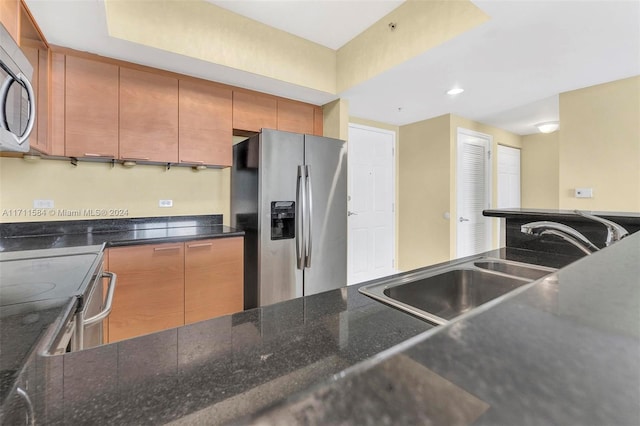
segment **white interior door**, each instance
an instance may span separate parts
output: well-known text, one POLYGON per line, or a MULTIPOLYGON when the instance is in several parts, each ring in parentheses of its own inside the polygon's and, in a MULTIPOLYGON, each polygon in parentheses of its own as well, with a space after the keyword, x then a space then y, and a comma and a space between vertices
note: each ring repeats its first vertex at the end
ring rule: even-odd
POLYGON ((490 149, 492 141, 491 136, 459 128, 457 129, 457 213, 455 217, 457 221, 456 256, 462 257, 489 250, 491 246, 491 221, 482 215, 483 210, 490 208, 491 192, 491 173, 490 149))
POLYGON ((348 281, 349 285, 392 274, 395 270, 395 215, 394 211, 395 189, 395 133, 381 129, 365 126, 349 124, 348 154, 348 281))
POLYGON ((499 145, 497 157, 498 166, 498 187, 497 208, 521 208, 521 183, 520 178, 521 153, 520 149, 499 145))

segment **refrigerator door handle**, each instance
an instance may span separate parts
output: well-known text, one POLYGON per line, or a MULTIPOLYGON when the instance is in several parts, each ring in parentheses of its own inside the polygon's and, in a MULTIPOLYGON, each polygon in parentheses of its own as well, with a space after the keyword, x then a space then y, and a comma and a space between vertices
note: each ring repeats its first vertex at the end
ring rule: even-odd
POLYGON ((305 167, 306 190, 307 204, 307 211, 308 215, 307 226, 308 233, 307 244, 305 251, 306 255, 305 262, 305 267, 311 267, 312 247, 312 219, 313 215, 312 192, 312 187, 310 175, 310 170, 308 164, 305 167))
POLYGON ((303 269, 304 267, 302 251, 304 247, 304 216, 305 206, 302 181, 303 177, 302 166, 298 165, 297 175, 296 196, 296 218, 295 223, 296 229, 295 233, 296 255, 296 263, 297 269, 303 269))

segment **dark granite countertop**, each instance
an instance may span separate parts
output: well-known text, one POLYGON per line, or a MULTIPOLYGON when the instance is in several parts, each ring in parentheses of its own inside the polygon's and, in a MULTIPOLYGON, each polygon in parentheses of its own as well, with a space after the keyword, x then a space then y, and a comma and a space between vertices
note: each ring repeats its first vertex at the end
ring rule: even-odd
MULTIPOLYGON (((582 218, 578 215, 572 210, 548 209, 518 208, 505 208, 503 209, 488 209, 483 211, 483 215, 490 217, 519 217, 524 216, 547 217, 557 219, 560 217, 571 218, 582 218)), ((585 212, 597 216, 614 219, 624 218, 636 222, 640 221, 640 213, 636 212, 601 211, 594 211, 582 210, 585 212)), ((590 219, 583 218, 585 221, 590 219)))
POLYGON ((395 347, 375 359, 359 364, 339 377, 334 377, 311 390, 282 401, 259 415, 242 418, 240 423, 279 424, 438 424, 511 425, 638 425, 640 419, 640 235, 636 234, 590 256, 584 257, 547 278, 517 290, 500 303, 488 309, 481 308, 444 326, 433 329, 407 343, 395 347))
MULTIPOLYGON (((35 356, 25 368, 24 376, 31 377, 34 405, 42 424, 160 424, 171 422, 178 424, 213 424, 236 420, 332 379, 338 381, 345 371, 366 360, 376 359, 380 354, 433 328, 430 324, 375 301, 359 293, 355 285, 173 329, 62 356, 35 356)), ((570 257, 544 255, 523 250, 500 249, 490 252, 491 256, 558 267, 573 261, 570 257)))
MULTIPOLYGON (((177 425, 229 423, 294 424, 473 424, 502 425, 554 424, 607 425, 637 424, 640 417, 640 234, 636 234, 592 255, 581 258, 508 248, 488 252, 488 256, 564 268, 545 279, 520 288, 489 307, 481 307, 443 327, 434 326, 359 294, 355 285, 61 356, 45 356, 40 349, 28 359, 20 375, 19 384, 26 387, 36 413, 36 424, 172 424, 177 425)), ((18 397, 4 413, 7 425, 25 410, 18 397)))
POLYGON ((0 251, 26 250, 65 247, 72 247, 101 244, 105 243, 107 247, 162 243, 224 237, 243 236, 244 232, 222 225, 222 215, 204 215, 200 216, 187 216, 121 219, 90 220, 28 223, 12 223, 0 224, 0 251))

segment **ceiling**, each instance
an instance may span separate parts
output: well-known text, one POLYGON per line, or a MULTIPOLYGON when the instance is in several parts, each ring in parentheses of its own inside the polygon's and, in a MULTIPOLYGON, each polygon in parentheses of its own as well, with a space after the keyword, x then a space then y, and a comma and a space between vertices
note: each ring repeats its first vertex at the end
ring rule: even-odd
MULTIPOLYGON (((318 104, 340 97, 349 100, 349 115, 396 125, 402 125, 449 113, 496 126, 522 135, 536 132, 535 123, 559 119, 558 94, 564 92, 640 74, 640 0, 550 0, 471 0, 492 18, 487 22, 335 96, 290 84, 108 37, 103 0, 27 0, 28 5, 50 43, 184 73, 318 104), (464 87, 465 93, 453 96, 444 93, 453 86, 464 87)), ((205 0, 234 12, 333 49, 337 49, 400 5, 403 1, 357 0, 255 0, 233 1, 205 0)), ((398 22, 398 31, 402 29, 402 22, 398 22)))

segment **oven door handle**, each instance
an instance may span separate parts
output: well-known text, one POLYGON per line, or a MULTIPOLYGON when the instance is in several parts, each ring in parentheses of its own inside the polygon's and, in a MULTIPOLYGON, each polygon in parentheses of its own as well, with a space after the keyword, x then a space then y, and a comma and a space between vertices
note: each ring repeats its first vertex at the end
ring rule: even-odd
POLYGON ((114 291, 115 291, 117 277, 116 273, 104 271, 101 278, 109 278, 109 284, 106 297, 104 309, 99 313, 92 317, 83 320, 83 326, 88 326, 96 323, 106 318, 110 314, 112 307, 114 291))

